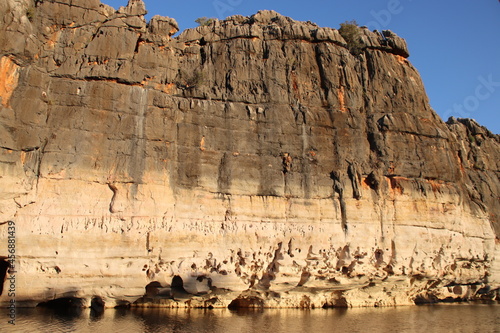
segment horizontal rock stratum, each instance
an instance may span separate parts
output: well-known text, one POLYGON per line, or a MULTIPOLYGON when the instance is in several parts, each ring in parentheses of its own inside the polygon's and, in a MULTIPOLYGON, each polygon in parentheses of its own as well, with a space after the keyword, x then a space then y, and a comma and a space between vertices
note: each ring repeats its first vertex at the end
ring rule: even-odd
MULTIPOLYGON (((174 19, 156 16, 146 23, 144 2, 133 0, 117 11, 95 0, 2 0, 0 6, 0 255, 8 261, 9 226, 15 226, 15 298, 18 305, 32 306, 49 301, 77 300, 88 306, 94 297, 109 306, 134 303, 139 306, 194 307, 258 306, 265 307, 380 306, 410 304, 429 301, 492 298, 500 284, 500 138, 470 119, 451 119, 445 124, 430 107, 420 76, 408 60, 406 41, 387 30, 381 34, 357 27, 360 50, 354 53, 338 30, 292 20, 272 11, 262 11, 250 17, 234 16, 186 31, 174 38, 178 26, 174 19)), ((9 304, 7 281, 0 299, 3 305, 9 304)))

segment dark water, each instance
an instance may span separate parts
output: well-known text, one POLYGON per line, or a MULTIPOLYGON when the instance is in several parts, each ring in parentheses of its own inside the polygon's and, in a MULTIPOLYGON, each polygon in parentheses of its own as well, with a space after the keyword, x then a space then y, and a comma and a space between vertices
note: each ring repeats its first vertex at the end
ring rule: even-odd
POLYGON ((472 304, 443 305, 383 308, 355 309, 321 309, 311 310, 271 309, 248 311, 232 311, 225 309, 206 310, 202 309, 135 309, 125 310, 107 309, 103 315, 96 317, 86 308, 78 313, 59 313, 46 309, 17 309, 16 326, 8 325, 7 311, 1 310, 0 332, 121 332, 125 333, 134 332, 231 332, 244 333, 257 332, 262 333, 297 332, 367 332, 372 333, 385 332, 500 332, 500 305, 472 304))

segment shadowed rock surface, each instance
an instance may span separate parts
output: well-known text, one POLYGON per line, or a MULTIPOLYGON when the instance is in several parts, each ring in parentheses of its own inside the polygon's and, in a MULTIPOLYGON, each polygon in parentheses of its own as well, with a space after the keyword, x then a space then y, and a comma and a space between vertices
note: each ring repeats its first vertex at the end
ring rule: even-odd
MULTIPOLYGON (((493 297, 500 281, 500 201, 500 138, 470 119, 453 119, 444 123, 430 107, 419 74, 409 61, 406 41, 389 31, 378 33, 359 28, 360 55, 350 53, 349 46, 337 30, 293 20, 272 11, 262 11, 250 17, 235 16, 174 35, 179 29, 174 19, 155 16, 146 24, 144 2, 132 0, 118 11, 95 0, 8 0, 0 2, 0 243, 7 244, 8 220, 16 223, 17 285, 16 300, 25 306, 74 296, 88 305, 97 298, 106 306, 123 305, 181 307, 316 307, 377 306, 493 297)), ((4 305, 9 301, 5 293, 0 298, 4 305)), ((0 256, 8 257, 6 246, 0 256)))

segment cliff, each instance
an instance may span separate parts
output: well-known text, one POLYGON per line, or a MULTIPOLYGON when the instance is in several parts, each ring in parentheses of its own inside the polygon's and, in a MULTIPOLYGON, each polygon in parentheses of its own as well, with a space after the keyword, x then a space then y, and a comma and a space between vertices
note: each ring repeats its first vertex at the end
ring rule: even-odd
MULTIPOLYGON (((8 225, 15 225, 16 268, 16 302, 27 307, 52 300, 80 300, 86 305, 96 296, 110 306, 132 303, 141 306, 194 307, 256 306, 275 307, 378 306, 445 300, 491 298, 500 284, 500 138, 469 119, 452 119, 445 124, 430 107, 418 71, 409 63, 406 42, 388 30, 382 36, 359 27, 360 54, 349 52, 350 46, 336 30, 294 20, 266 10, 249 17, 235 16, 174 35, 178 29, 174 19, 156 16, 146 23, 144 2, 133 0, 117 11, 95 0, 8 0, 0 2, 0 244, 8 244, 8 225)), ((8 257, 8 246, 1 247, 0 256, 8 257)), ((10 301, 5 291, 0 297, 3 305, 10 301)))

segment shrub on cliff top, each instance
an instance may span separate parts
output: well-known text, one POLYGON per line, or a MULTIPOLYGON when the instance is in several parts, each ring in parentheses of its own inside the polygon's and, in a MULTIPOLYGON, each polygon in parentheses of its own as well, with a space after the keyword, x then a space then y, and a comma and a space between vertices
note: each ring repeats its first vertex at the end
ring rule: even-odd
POLYGON ((198 18, 194 21, 197 23, 201 26, 207 26, 209 25, 217 19, 213 18, 201 17, 199 18, 198 18))
POLYGON ((353 55, 358 55, 362 53, 363 49, 363 44, 361 40, 361 32, 359 27, 356 21, 352 20, 353 21, 347 21, 340 24, 339 32, 346 42, 349 50, 353 55))

